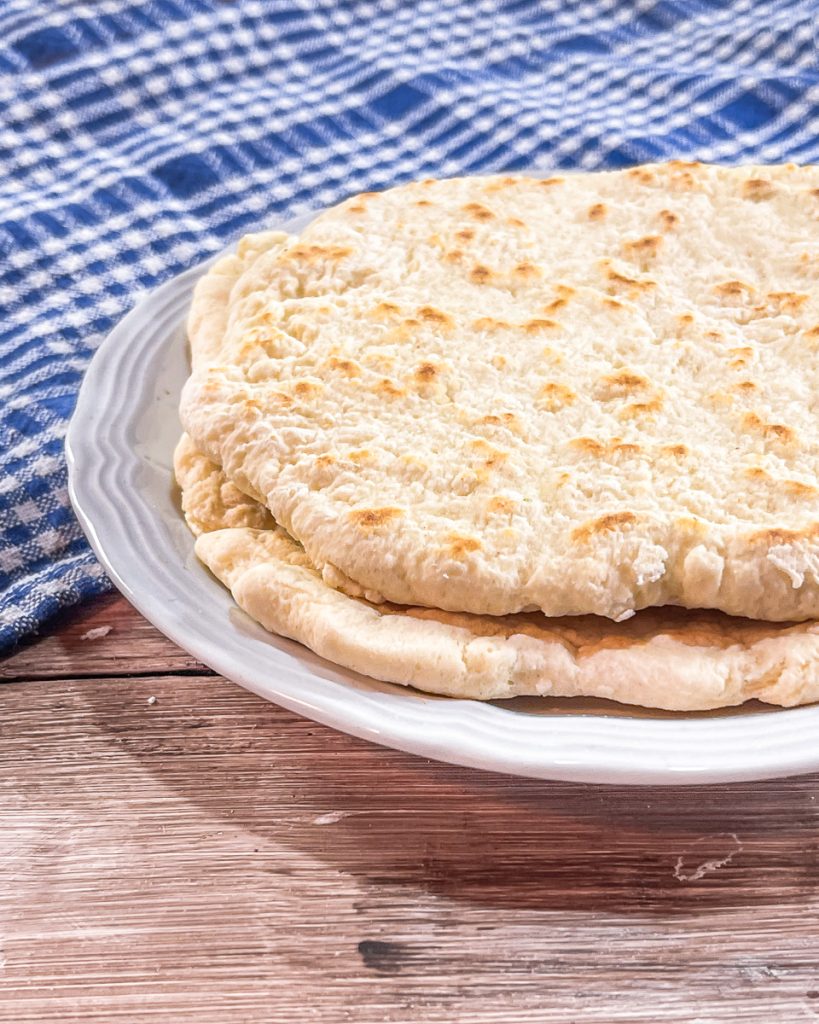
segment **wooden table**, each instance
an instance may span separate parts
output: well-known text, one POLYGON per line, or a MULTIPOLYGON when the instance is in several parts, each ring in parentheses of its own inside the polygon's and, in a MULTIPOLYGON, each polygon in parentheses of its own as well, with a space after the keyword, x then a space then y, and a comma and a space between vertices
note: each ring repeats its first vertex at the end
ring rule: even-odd
POLYGON ((626 789, 528 781, 448 767, 353 740, 266 703, 208 672, 158 634, 121 599, 110 596, 63 620, 50 634, 4 661, 0 694, 0 1017, 3 1022, 191 1022, 213 1024, 319 1021, 573 1024, 627 1022, 819 1022, 819 813, 816 777, 698 789, 626 789))

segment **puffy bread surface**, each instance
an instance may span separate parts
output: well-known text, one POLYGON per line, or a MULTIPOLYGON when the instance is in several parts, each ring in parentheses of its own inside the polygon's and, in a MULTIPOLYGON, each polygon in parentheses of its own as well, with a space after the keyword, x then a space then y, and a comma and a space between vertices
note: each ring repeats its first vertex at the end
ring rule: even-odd
POLYGON ((551 616, 592 613, 620 620, 641 607, 675 604, 770 620, 807 619, 819 615, 819 433, 817 420, 819 316, 819 169, 790 167, 724 168, 676 163, 611 173, 533 178, 503 177, 428 181, 354 198, 317 218, 298 238, 250 237, 223 316, 204 283, 190 320, 207 339, 182 399, 181 419, 196 444, 240 490, 258 498, 303 548, 325 579, 392 602, 495 615, 538 609, 551 616))
POLYGON ((239 606, 268 630, 295 639, 334 663, 376 678, 450 696, 489 699, 526 695, 603 697, 630 704, 681 711, 693 711, 735 705, 752 698, 787 706, 819 700, 819 625, 759 623, 714 612, 668 608, 643 610, 623 624, 592 616, 551 619, 538 613, 492 617, 367 602, 326 585, 301 546, 273 523, 262 529, 234 524, 265 521, 266 511, 236 492, 215 465, 183 438, 177 453, 177 470, 189 525, 198 536, 196 553, 231 590, 239 606), (232 500, 224 500, 226 486, 232 500))

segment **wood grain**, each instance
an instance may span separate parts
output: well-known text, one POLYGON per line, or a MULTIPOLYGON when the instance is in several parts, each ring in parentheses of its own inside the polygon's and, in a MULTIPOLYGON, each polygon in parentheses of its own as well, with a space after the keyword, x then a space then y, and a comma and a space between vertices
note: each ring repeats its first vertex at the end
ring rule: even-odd
POLYGON ((544 1024, 819 1022, 819 826, 816 777, 698 789, 626 789, 521 780, 440 765, 357 741, 295 716, 194 667, 117 600, 109 600, 5 663, 34 677, 0 686, 0 1021, 21 1024, 128 1021, 216 1024, 316 1021, 544 1024), (111 632, 95 641, 79 641, 82 632, 111 623, 111 632))
POLYGON ((0 680, 65 678, 74 675, 102 676, 172 672, 210 674, 210 670, 203 666, 156 630, 120 595, 107 595, 57 618, 43 637, 23 644, 11 655, 0 660, 0 680))

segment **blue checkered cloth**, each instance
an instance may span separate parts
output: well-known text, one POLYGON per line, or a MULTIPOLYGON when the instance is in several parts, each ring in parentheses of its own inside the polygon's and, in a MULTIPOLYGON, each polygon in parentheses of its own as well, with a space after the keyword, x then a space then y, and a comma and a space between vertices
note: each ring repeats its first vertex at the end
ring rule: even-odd
POLYGON ((0 0, 0 578, 0 649, 7 648, 60 609, 110 588, 68 506, 63 439, 83 372, 102 337, 144 291, 191 266, 266 219, 336 202, 352 192, 382 188, 411 178, 522 168, 609 168, 675 156, 727 162, 817 160, 819 115, 818 0, 586 0, 371 0, 255 0, 0 0))

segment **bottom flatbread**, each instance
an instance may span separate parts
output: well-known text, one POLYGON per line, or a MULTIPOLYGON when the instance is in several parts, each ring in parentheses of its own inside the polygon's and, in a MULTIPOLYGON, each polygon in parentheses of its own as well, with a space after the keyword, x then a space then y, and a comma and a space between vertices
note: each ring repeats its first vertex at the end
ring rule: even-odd
POLYGON ((819 623, 768 623, 728 616, 718 612, 667 608, 646 609, 620 624, 601 617, 548 618, 539 613, 493 617, 378 604, 352 597, 325 584, 299 544, 274 523, 267 510, 238 491, 215 464, 196 451, 189 438, 183 436, 174 460, 185 516, 197 537, 195 553, 231 591, 238 605, 269 631, 294 639, 333 663, 378 679, 448 696, 488 700, 524 695, 596 697, 665 710, 696 711, 738 705, 750 699, 787 707, 819 700, 819 623))

